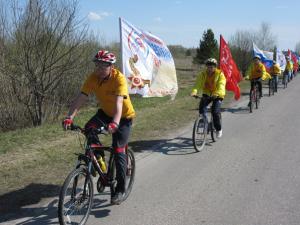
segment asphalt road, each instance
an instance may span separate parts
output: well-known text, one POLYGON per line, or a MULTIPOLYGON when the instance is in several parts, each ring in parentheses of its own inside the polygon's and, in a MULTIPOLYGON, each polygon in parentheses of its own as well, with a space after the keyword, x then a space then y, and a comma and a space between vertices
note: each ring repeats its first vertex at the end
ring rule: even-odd
MULTIPOLYGON (((206 146, 202 152, 197 153, 193 150, 191 138, 192 124, 178 132, 179 136, 149 151, 137 155, 137 170, 135 183, 131 194, 127 200, 118 206, 110 206, 108 191, 103 195, 96 194, 93 209, 87 224, 126 225, 267 225, 295 225, 300 223, 300 149, 299 145, 300 137, 300 75, 289 84, 287 89, 279 88, 279 92, 272 97, 264 96, 261 101, 261 107, 250 114, 247 107, 247 100, 239 101, 237 105, 223 113, 223 137, 215 143, 206 146)), ((57 199, 49 199, 48 203, 43 206, 29 206, 23 210, 23 216, 15 216, 11 215, 7 221, 0 224, 57 224, 56 211, 57 199)))

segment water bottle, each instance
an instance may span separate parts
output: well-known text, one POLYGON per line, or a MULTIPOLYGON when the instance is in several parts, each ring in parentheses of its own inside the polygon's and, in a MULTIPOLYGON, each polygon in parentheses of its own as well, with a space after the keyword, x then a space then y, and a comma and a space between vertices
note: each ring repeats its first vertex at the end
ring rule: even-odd
POLYGON ((104 157, 103 157, 100 155, 99 154, 98 161, 98 162, 102 171, 105 173, 107 169, 106 167, 106 163, 105 162, 104 157))

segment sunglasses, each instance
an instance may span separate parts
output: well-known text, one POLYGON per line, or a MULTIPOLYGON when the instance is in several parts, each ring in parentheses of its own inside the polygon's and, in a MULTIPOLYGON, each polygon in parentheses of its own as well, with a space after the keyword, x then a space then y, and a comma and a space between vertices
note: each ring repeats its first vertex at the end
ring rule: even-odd
POLYGON ((107 62, 96 62, 95 65, 96 67, 105 68, 106 68, 112 65, 111 63, 107 62))

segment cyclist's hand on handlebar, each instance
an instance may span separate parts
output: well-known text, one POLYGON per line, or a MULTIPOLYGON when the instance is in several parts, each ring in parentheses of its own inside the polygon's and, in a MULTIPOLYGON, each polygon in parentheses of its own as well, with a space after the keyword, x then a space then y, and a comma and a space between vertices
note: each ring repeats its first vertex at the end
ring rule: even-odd
POLYGON ((72 123, 73 125, 73 120, 69 117, 67 117, 63 120, 62 125, 64 130, 66 130, 71 129, 72 123))
POLYGON ((119 125, 117 123, 113 122, 112 122, 108 124, 108 132, 112 134, 116 132, 118 129, 119 125))

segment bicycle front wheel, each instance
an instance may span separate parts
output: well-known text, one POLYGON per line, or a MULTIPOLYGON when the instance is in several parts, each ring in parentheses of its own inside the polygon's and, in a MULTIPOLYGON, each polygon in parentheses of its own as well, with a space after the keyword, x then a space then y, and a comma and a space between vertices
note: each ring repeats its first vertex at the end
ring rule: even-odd
POLYGON ((58 208, 58 216, 60 224, 63 225, 73 224, 84 225, 88 218, 92 207, 93 201, 93 185, 92 180, 85 167, 81 167, 74 170, 69 174, 64 183, 60 193, 58 208))
POLYGON ((193 129, 193 133, 192 137, 194 149, 198 152, 202 150, 204 147, 206 142, 207 132, 207 128, 205 125, 204 119, 200 116, 199 117, 199 118, 195 120, 194 126, 193 129))

